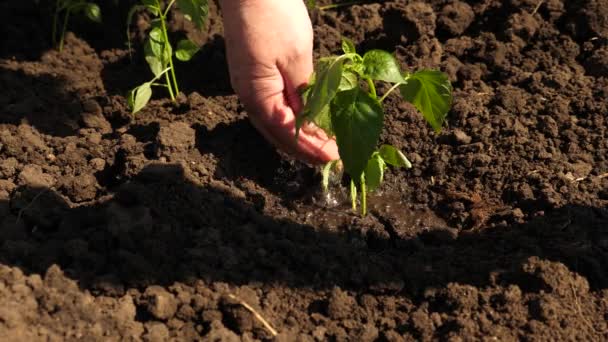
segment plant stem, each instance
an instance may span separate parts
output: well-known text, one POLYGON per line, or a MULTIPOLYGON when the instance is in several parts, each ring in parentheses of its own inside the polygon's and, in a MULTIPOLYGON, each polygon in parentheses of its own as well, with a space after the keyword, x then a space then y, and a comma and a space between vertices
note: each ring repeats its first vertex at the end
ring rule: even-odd
POLYGON ((166 86, 168 90, 172 101, 175 102, 177 102, 176 101, 172 86, 171 85, 171 81, 169 75, 169 73, 165 72, 166 84, 167 82, 166 86))
POLYGON ((171 0, 171 1, 167 6, 165 9, 165 11, 163 15, 165 18, 168 13, 173 4, 174 4, 175 0, 171 0))
POLYGON ((56 38, 57 32, 57 24, 58 18, 60 11, 59 3, 57 1, 56 6, 56 8, 53 16, 52 31, 52 43, 54 47, 57 46, 57 36, 56 38))
POLYGON ((367 208, 367 200, 366 198, 367 194, 365 178, 365 174, 363 173, 362 172, 361 179, 361 213, 363 217, 366 216, 367 208))
POLYGON ((372 80, 368 78, 366 80, 370 89, 370 94, 374 97, 372 98, 377 98, 377 95, 375 86, 372 80))
POLYGON ((350 186, 351 197, 352 207, 353 211, 356 212, 357 208, 356 202, 357 198, 357 190, 353 179, 351 179, 350 186))
POLYGON ((62 29, 61 34, 59 45, 59 52, 62 52, 64 41, 65 34, 67 27, 69 17, 70 13, 70 8, 66 9, 66 12, 62 29))
MULTIPOLYGON (((177 94, 179 94, 179 89, 176 77, 175 70, 173 62, 172 55, 169 59, 170 66, 171 70, 171 74, 176 95, 177 94)), ((166 38, 168 44, 168 40, 166 31, 164 32, 165 36, 165 40, 166 38)))
POLYGON ((320 6, 317 8, 321 11, 327 10, 334 9, 347 6, 355 5, 360 4, 365 2, 363 1, 348 1, 350 2, 337 3, 324 6, 320 6))
POLYGON ((383 102, 388 95, 393 91, 400 85, 404 83, 396 83, 380 98, 379 102, 383 102))
MULTIPOLYGON (((163 47, 163 55, 164 57, 166 47, 169 43, 169 40, 165 21, 166 17, 165 15, 168 11, 170 7, 173 3, 173 0, 166 9, 165 14, 161 13, 160 15, 161 27, 165 44, 163 47)), ((169 63, 173 85, 175 92, 175 94, 179 94, 179 89, 175 73, 175 69, 173 63, 172 56, 169 56, 169 63)), ((173 102, 175 102, 175 97, 172 93, 171 96, 173 102)), ((167 81, 169 86, 171 84, 167 75, 167 81)), ((160 9, 160 2, 159 7, 160 9)), ((173 92, 170 90, 171 93, 173 92)), ((171 87, 168 88, 171 89, 171 87)))
POLYGON ((331 171, 331 168, 335 165, 336 161, 334 160, 335 161, 331 161, 324 165, 323 169, 322 170, 322 186, 325 194, 329 192, 329 179, 331 171))

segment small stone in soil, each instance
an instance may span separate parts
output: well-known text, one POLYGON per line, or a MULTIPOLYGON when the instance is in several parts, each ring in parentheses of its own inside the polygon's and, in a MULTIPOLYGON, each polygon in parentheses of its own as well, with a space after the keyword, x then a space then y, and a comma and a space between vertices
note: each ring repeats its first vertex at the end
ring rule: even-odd
POLYGON ((14 176, 19 166, 19 163, 16 158, 12 157, 10 157, 0 162, 0 178, 9 178, 14 176))
POLYGON ((144 341, 154 342, 158 342, 167 341, 169 338, 169 332, 165 324, 160 323, 156 322, 150 322, 146 324, 146 333, 144 336, 144 341))
POLYGON ((162 320, 166 320, 174 316, 177 309, 177 304, 174 296, 163 288, 158 286, 150 286, 145 290, 144 297, 146 298, 147 302, 146 308, 149 313, 156 318, 162 320))
POLYGON ((67 193, 71 200, 75 202, 81 202, 91 200, 95 198, 97 194, 97 189, 98 185, 97 180, 93 175, 89 174, 85 174, 74 177, 70 177, 65 180, 62 187, 67 193))
POLYGON ((18 177, 18 183, 21 185, 26 185, 34 187, 44 187, 48 188, 52 187, 55 183, 55 178, 51 175, 47 174, 43 172, 40 166, 31 164, 33 165, 26 165, 21 172, 18 177))
POLYGON ((89 108, 93 110, 82 113, 82 120, 86 128, 91 128, 96 129, 105 134, 112 132, 112 127, 108 120, 103 116, 101 109, 98 104, 95 108, 89 108))
POLYGON ((175 122, 165 126, 161 127, 157 137, 157 141, 160 149, 164 152, 183 152, 194 146, 195 142, 195 130, 193 129, 187 124, 183 122, 175 122))
POLYGON ((103 170, 105 167, 106 163, 104 159, 100 158, 94 158, 90 160, 90 165, 94 170, 99 171, 103 170))
POLYGON ((471 143, 472 139, 472 138, 463 131, 458 129, 455 129, 452 134, 452 137, 453 141, 460 145, 465 145, 471 143))

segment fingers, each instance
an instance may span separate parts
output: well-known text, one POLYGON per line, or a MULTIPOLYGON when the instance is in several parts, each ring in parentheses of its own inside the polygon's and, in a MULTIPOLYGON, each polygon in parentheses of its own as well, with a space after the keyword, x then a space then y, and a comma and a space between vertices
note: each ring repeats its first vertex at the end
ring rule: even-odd
POLYGON ((332 160, 339 159, 338 150, 334 140, 328 138, 321 129, 312 129, 302 130, 297 142, 295 138, 295 116, 293 111, 282 94, 278 94, 268 98, 255 109, 251 109, 267 114, 265 115, 256 115, 252 112, 249 116, 252 123, 265 138, 278 148, 287 153, 305 162, 313 164, 318 164, 325 163, 332 160))

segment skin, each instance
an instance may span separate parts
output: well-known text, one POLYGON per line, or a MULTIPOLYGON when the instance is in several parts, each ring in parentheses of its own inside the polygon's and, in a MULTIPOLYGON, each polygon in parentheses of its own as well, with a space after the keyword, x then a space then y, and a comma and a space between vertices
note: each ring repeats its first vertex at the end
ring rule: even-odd
POLYGON ((328 138, 323 131, 311 125, 303 128, 300 133, 299 140, 295 141, 295 115, 300 112, 302 105, 298 89, 306 84, 313 69, 312 53, 313 41, 313 30, 307 10, 302 0, 221 0, 228 62, 232 86, 247 110, 251 122, 264 137, 278 148, 305 162, 316 164, 325 163, 331 160, 339 159, 338 151, 335 140, 328 138))

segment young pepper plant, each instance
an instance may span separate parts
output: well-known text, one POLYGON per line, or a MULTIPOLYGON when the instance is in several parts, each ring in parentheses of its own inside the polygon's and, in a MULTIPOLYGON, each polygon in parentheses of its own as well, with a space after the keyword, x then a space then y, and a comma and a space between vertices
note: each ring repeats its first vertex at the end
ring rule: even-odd
MULTIPOLYGON (((208 15, 208 0, 171 0, 164 6, 162 0, 141 0, 141 4, 133 6, 128 14, 127 27, 130 27, 133 15, 139 10, 147 10, 155 17, 151 21, 151 27, 144 45, 144 57, 154 75, 152 80, 144 83, 131 90, 128 96, 129 104, 133 115, 144 107, 151 97, 153 86, 166 88, 172 101, 176 102, 176 97, 179 93, 179 86, 176 77, 173 56, 181 61, 188 61, 198 52, 199 48, 195 43, 187 39, 183 39, 178 42, 175 53, 169 40, 167 28, 167 16, 176 3, 186 19, 192 21, 198 29, 202 29, 208 15), (164 77, 164 83, 156 82, 164 77)), ((127 32, 129 52, 132 50, 128 31, 127 32)))
POLYGON ((57 47, 60 52, 62 51, 63 47, 65 34, 67 27, 70 15, 76 13, 82 13, 89 19, 94 22, 101 23, 101 11, 98 4, 82 0, 56 0, 56 8, 53 16, 52 31, 52 39, 53 45, 57 47), (58 28, 60 17, 63 12, 63 21, 60 32, 58 28))
MULTIPOLYGON (((353 43, 345 38, 342 43, 343 54, 339 56, 326 57, 319 60, 308 85, 302 93, 304 108, 296 120, 296 140, 303 123, 313 123, 322 129, 331 137, 335 137, 344 170, 350 177, 351 198, 354 211, 357 206, 357 194, 360 190, 361 215, 365 215, 367 210, 367 192, 376 189, 382 182, 387 165, 410 168, 411 164, 402 152, 390 145, 384 145, 376 149, 384 122, 384 113, 382 104, 389 94, 398 89, 403 99, 414 105, 436 132, 440 131, 452 101, 452 88, 447 76, 440 71, 424 70, 413 73, 402 73, 396 59, 388 52, 381 50, 370 50, 362 56, 357 53, 353 43), (379 98, 374 84, 378 81, 393 84, 388 91, 379 98)), ((330 169, 338 162, 334 161, 327 164, 323 170, 323 185, 326 191, 330 169)))

